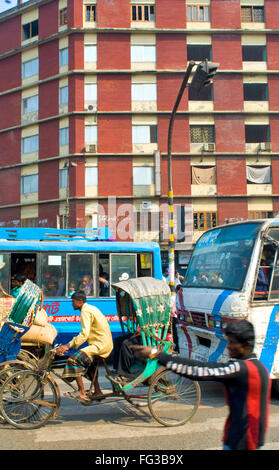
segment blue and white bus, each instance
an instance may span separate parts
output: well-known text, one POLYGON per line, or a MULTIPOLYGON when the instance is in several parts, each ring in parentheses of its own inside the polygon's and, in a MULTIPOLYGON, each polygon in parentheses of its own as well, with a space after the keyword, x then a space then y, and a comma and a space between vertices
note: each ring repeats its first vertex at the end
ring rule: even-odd
POLYGON ((256 335, 255 352, 268 370, 276 388, 279 393, 279 219, 269 219, 267 220, 253 220, 220 226, 206 232, 201 236, 194 249, 182 287, 179 293, 179 344, 181 354, 187 357, 204 361, 224 361, 228 359, 226 346, 227 342, 224 336, 224 329, 227 323, 235 320, 246 319, 253 323, 256 335))
POLYGON ((44 299, 43 308, 47 311, 48 321, 54 325, 58 333, 56 341, 63 344, 67 342, 80 331, 80 315, 72 309, 71 296, 74 291, 80 289, 84 290, 87 296, 87 302, 99 308, 109 321, 112 335, 116 336, 121 333, 120 323, 118 319, 114 291, 111 285, 122 280, 143 276, 151 276, 158 279, 162 279, 160 248, 157 243, 149 242, 144 243, 128 242, 119 242, 111 240, 108 228, 92 229, 68 229, 70 230, 39 228, 0 228, 0 282, 4 290, 9 294, 13 277, 17 274, 22 274, 42 288, 44 299))

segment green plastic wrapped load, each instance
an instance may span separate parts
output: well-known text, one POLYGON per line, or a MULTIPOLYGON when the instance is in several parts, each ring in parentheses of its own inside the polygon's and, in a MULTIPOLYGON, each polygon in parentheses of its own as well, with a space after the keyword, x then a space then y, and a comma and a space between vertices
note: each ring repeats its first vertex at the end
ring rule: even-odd
POLYGON ((29 280, 26 280, 20 290, 19 294, 16 299, 16 301, 9 316, 9 321, 19 324, 24 324, 27 326, 31 325, 35 317, 36 309, 40 301, 42 296, 42 292, 40 288, 35 284, 29 280))

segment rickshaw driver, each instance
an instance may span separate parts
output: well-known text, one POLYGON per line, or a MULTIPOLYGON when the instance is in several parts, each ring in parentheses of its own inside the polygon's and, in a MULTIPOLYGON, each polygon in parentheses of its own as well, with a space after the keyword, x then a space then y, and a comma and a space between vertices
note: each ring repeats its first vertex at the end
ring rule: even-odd
MULTIPOLYGON (((78 349, 83 343, 88 342, 88 346, 80 349, 70 356, 63 371, 63 377, 71 380, 75 379, 78 387, 77 393, 65 393, 67 397, 88 401, 89 399, 85 391, 82 376, 85 375, 92 381, 92 363, 96 355, 105 358, 109 356, 113 348, 113 341, 109 325, 106 318, 99 309, 86 303, 86 294, 82 291, 77 291, 72 296, 72 303, 74 310, 80 310, 81 333, 75 337, 67 344, 60 346, 57 350, 57 354, 61 355, 73 348, 78 349)), ((98 396, 102 395, 98 380, 97 373, 94 382, 94 396, 98 396)))

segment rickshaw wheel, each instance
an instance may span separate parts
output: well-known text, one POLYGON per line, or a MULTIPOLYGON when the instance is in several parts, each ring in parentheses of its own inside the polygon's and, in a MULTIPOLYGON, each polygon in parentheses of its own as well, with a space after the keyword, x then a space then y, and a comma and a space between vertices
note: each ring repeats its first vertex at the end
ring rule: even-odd
MULTIPOLYGON (((28 362, 23 361, 19 360, 10 360, 12 361, 7 361, 0 364, 1 369, 0 370, 0 387, 2 386, 7 379, 9 377, 14 373, 18 371, 20 371, 33 368, 32 367, 32 365, 28 362)), ((0 414, 0 422, 5 422, 5 418, 0 414)))
POLYGON ((5 381, 0 390, 0 413, 7 422, 19 429, 35 429, 40 427, 57 414, 60 403, 60 397, 57 385, 51 377, 47 376, 42 376, 35 371, 29 370, 23 370, 14 373, 5 381))
POLYGON ((148 404, 151 415, 161 424, 170 427, 182 425, 189 421, 197 411, 200 401, 201 394, 199 384, 187 378, 174 373, 170 370, 165 370, 156 375, 150 386, 148 393, 148 404))

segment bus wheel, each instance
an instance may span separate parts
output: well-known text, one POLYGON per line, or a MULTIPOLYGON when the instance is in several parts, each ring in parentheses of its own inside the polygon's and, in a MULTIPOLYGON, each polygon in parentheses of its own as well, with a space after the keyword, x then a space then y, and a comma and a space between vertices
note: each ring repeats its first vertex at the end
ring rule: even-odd
POLYGON ((279 379, 274 379, 272 382, 273 389, 279 398, 279 379))

